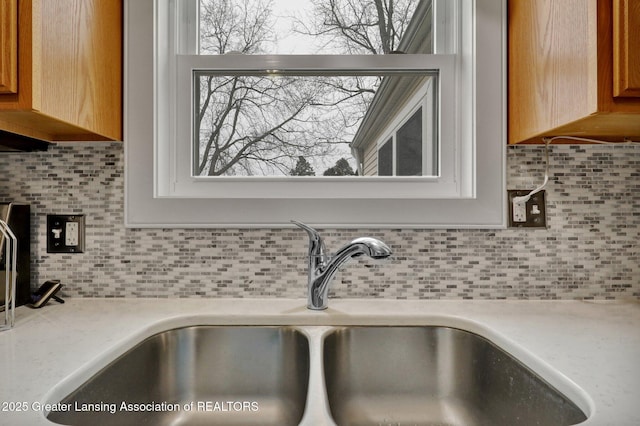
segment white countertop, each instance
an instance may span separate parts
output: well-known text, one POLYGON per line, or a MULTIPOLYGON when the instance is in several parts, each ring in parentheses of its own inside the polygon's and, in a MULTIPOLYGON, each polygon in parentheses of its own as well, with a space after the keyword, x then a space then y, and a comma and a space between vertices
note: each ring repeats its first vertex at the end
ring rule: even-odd
POLYGON ((34 409, 46 402, 53 402, 61 390, 74 386, 79 379, 78 371, 96 371, 136 342, 159 331, 178 326, 201 324, 240 325, 364 325, 368 324, 397 325, 438 325, 457 326, 487 337, 522 361, 572 399, 590 418, 583 425, 640 426, 640 306, 638 302, 522 301, 464 301, 330 300, 329 309, 321 312, 307 310, 303 300, 263 299, 70 299, 63 305, 53 302, 38 311, 24 307, 17 308, 15 329, 0 332, 0 425, 51 425, 42 412, 34 409))

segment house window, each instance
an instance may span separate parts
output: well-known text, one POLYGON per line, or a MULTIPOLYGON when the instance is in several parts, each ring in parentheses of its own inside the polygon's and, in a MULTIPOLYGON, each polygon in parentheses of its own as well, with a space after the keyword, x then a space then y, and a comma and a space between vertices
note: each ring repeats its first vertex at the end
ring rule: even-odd
MULTIPOLYGON (((496 172, 484 166, 503 156, 504 25, 505 9, 504 0, 396 0, 279 2, 275 0, 136 0, 127 0, 128 52, 129 93, 128 128, 133 130, 147 122, 138 118, 145 110, 153 113, 153 151, 149 153, 133 142, 127 145, 128 223, 193 226, 270 226, 286 223, 292 216, 318 224, 348 225, 352 224, 430 226, 479 223, 476 218, 444 213, 449 200, 462 200, 452 205, 469 204, 466 200, 492 206, 502 203, 504 195, 485 186, 502 186, 503 167, 496 172), (364 146, 388 136, 387 130, 412 107, 413 111, 394 133, 391 148, 382 149, 394 170, 373 176, 362 173, 364 162, 385 163, 364 146), (350 25, 330 20, 332 6, 341 4, 365 6, 364 20, 350 25), (279 26, 266 15, 296 17, 295 36, 264 32, 279 26), (376 5, 407 7, 396 21, 380 19, 376 5), (417 108, 414 100, 423 87, 431 87, 430 99, 417 108), (408 208, 385 217, 386 205, 398 206, 399 199, 408 208), (358 27, 365 32, 363 39, 352 33, 342 40, 337 34, 358 27), (379 48, 370 49, 363 40, 371 39, 368 30, 375 30, 379 48), (306 12, 286 9, 285 3, 312 5, 306 12), (153 80, 141 78, 139 70, 147 69, 151 60, 153 80), (338 29, 325 38, 321 26, 328 23, 338 29), (237 27, 236 20, 253 23, 251 27, 237 27), (240 104, 253 105, 253 110, 237 108, 240 104), (149 99, 154 103, 152 109, 141 104, 149 99), (367 16, 374 18, 379 25, 369 25, 367 16), (319 18, 308 22, 301 21, 303 16, 319 18), (248 96, 232 97, 243 89, 248 96), (432 199, 440 208, 429 209, 432 199), (142 187, 151 188, 149 199, 142 187), (141 93, 151 88, 151 95, 141 93)), ((503 224, 503 214, 492 208, 485 223, 503 224)))
POLYGON ((423 133, 422 128, 422 107, 412 115, 412 116, 398 131, 396 135, 397 154, 396 157, 396 174, 400 176, 419 176, 423 175, 422 158, 423 133))
POLYGON ((423 134, 422 117, 423 113, 422 108, 418 108, 406 122, 396 131, 392 137, 384 142, 378 149, 378 175, 383 176, 422 176, 425 172, 423 169, 423 147, 424 139, 423 134))
POLYGON ((389 138, 378 150, 378 164, 377 162, 379 176, 392 176, 394 173, 393 166, 394 168, 393 142, 393 138, 389 138))
POLYGON ((434 82, 431 77, 423 80, 414 93, 406 102, 390 123, 382 132, 382 137, 377 140, 377 144, 369 142, 363 142, 359 144, 361 156, 365 158, 376 156, 377 162, 366 161, 362 163, 362 174, 369 176, 438 176, 438 140, 436 124, 438 122, 435 110, 436 97, 434 90, 434 82), (375 145, 375 152, 370 153, 369 145, 375 145))

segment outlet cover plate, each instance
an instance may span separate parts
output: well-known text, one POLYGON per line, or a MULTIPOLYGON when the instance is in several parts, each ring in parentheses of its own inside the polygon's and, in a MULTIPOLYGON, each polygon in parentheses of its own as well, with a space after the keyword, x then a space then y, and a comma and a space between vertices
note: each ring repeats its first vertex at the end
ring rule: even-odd
POLYGON ((47 215, 47 253, 83 253, 85 249, 85 215, 71 214, 73 215, 47 215), (67 231, 73 231, 75 235, 67 235, 67 231))
POLYGON ((543 190, 537 193, 532 195, 525 205, 524 214, 524 220, 520 220, 514 216, 514 211, 513 198, 521 196, 525 196, 531 192, 530 190, 508 190, 508 226, 515 228, 519 227, 534 228, 546 228, 546 191, 543 190))

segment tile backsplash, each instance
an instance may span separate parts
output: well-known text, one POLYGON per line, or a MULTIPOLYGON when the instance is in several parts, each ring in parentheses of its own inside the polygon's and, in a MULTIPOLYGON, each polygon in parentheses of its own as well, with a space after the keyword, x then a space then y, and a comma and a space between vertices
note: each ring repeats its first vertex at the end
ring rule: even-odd
MULTIPOLYGON (((392 259, 378 263, 364 258, 344 267, 335 278, 332 297, 519 299, 640 299, 640 146, 580 146, 556 145, 551 147, 550 183, 547 189, 547 229, 465 230, 323 230, 330 251, 357 236, 370 235, 386 241, 394 251, 392 259)), ((80 297, 306 297, 306 233, 296 229, 127 229, 123 226, 124 152, 121 143, 58 145, 43 153, 9 154, 0 156, 0 200, 30 203, 32 210, 32 286, 49 279, 60 279, 65 284, 64 295, 80 297), (86 214, 86 252, 81 254, 47 254, 45 232, 46 214, 86 214)), ((541 183, 544 171, 544 146, 516 146, 507 148, 508 189, 532 189, 541 183)))

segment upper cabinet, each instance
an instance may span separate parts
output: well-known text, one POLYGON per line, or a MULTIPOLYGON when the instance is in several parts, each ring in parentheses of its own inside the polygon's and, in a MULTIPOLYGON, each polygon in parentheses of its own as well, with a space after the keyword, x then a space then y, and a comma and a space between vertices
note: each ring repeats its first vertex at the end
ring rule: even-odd
POLYGON ((17 93, 17 72, 18 74, 17 61, 18 43, 17 34, 17 0, 0 0, 0 93, 17 93))
POLYGON ((122 139, 122 0, 0 0, 0 130, 47 141, 93 141, 122 139))
POLYGON ((640 98, 640 1, 634 0, 616 0, 613 4, 613 63, 614 97, 635 97, 640 98))
POLYGON ((545 136, 575 136, 621 141, 626 138, 640 140, 640 0, 509 0, 509 143, 540 143, 545 136))

